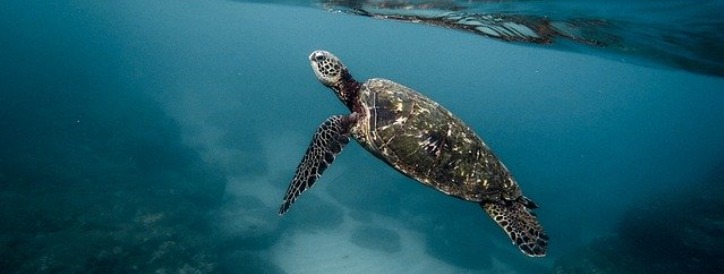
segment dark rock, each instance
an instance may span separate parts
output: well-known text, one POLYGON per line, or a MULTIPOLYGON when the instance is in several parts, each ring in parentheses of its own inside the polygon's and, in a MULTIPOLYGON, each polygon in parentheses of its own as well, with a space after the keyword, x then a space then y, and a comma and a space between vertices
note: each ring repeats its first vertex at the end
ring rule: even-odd
MULTIPOLYGON (((341 225, 344 220, 344 213, 341 208, 323 200, 312 193, 304 193, 303 201, 297 201, 291 209, 291 210, 281 217, 283 225, 286 229, 296 230, 297 229, 312 231, 333 229, 341 225)), ((277 216, 275 210, 275 216, 277 216)))
POLYGON ((466 222, 464 219, 452 220, 447 220, 441 219, 434 231, 430 231, 426 232, 426 253, 433 257, 462 268, 477 270, 491 267, 492 263, 490 255, 493 246, 489 239, 482 233, 473 233, 470 231, 480 230, 475 227, 470 227, 470 222, 466 222))
POLYGON ((228 255, 222 260, 220 268, 222 273, 238 273, 271 274, 283 274, 287 273, 278 266, 274 264, 257 253, 239 251, 241 252, 234 252, 228 255))
POLYGON ((366 225, 355 228, 350 240, 353 243, 358 246, 363 248, 391 253, 398 252, 402 249, 400 237, 398 233, 392 230, 385 228, 369 225, 366 225))
MULTIPOLYGON (((404 192, 406 187, 415 187, 416 182, 404 178, 388 166, 380 161, 373 163, 361 162, 358 166, 344 170, 344 174, 327 187, 330 196, 340 203, 351 209, 372 212, 382 215, 394 217, 398 216, 400 211, 401 202, 399 198, 404 192)), ((349 149, 346 153, 367 153, 366 151, 349 149)))
POLYGON ((363 223, 371 223, 372 221, 372 216, 369 212, 356 210, 351 210, 348 214, 348 216, 356 221, 363 223))
POLYGON ((257 198, 252 196, 230 197, 213 215, 213 225, 221 243, 227 248, 250 250, 262 250, 267 248, 274 244, 279 238, 280 230, 279 223, 280 219, 275 209, 267 207, 257 198))

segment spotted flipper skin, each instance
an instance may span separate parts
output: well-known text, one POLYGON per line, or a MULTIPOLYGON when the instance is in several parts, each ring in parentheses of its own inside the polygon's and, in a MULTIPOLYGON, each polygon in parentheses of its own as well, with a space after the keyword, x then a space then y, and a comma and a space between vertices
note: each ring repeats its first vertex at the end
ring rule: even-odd
POLYGON ((502 228, 512 241, 525 255, 533 257, 542 257, 546 255, 547 247, 548 237, 539 223, 536 217, 529 209, 537 207, 534 203, 525 197, 520 197, 517 201, 491 202, 487 202, 481 203, 481 206, 488 215, 502 228))
POLYGON ((303 192, 311 187, 334 160, 336 156, 349 141, 351 123, 353 119, 349 116, 332 116, 322 123, 314 134, 311 142, 301 162, 297 168, 294 176, 284 197, 279 213, 281 215, 287 212, 291 206, 301 194, 303 192))

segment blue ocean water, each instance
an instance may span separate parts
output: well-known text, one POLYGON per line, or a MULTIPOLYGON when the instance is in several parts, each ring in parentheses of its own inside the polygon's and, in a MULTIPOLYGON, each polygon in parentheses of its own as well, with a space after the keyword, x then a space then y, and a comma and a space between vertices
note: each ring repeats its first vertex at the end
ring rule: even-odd
MULTIPOLYGON (((715 273, 722 268, 721 234, 724 230, 724 180, 724 79, 710 69, 656 62, 659 55, 629 55, 565 43, 532 47, 433 26, 383 20, 326 11, 314 3, 290 5, 194 0, 162 1, 29 1, 4 1, 0 6, 0 166, 0 267, 3 273, 459 273, 715 273), (315 129, 327 116, 349 113, 334 95, 314 78, 306 56, 315 49, 327 49, 343 59, 357 80, 385 77, 418 90, 447 107, 477 131, 516 176, 525 194, 540 206, 536 213, 551 238, 546 258, 528 258, 521 254, 477 205, 445 196, 402 176, 352 142, 319 181, 283 218, 277 214, 281 199, 315 129), (627 61, 632 56, 639 56, 657 65, 627 61)), ((524 2, 526 11, 543 16, 548 6, 544 1, 510 1, 509 6, 524 2)), ((598 19, 621 7, 588 1, 598 19)), ((719 44, 699 44, 702 53, 710 45, 715 68, 719 44)), ((560 18, 577 17, 568 10, 555 10, 560 18)), ((652 15, 647 14, 647 22, 662 22, 652 15)), ((686 16, 671 23, 680 27, 686 16)), ((706 1, 717 8, 722 1, 706 1)), ((618 13, 617 18, 637 17, 618 13)))

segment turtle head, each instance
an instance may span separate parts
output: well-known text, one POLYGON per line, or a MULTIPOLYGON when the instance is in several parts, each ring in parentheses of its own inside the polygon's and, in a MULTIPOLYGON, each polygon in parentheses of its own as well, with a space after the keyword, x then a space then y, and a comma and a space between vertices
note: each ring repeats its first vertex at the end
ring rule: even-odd
POLYGON ((333 88, 337 87, 338 88, 343 86, 345 81, 350 78, 348 70, 342 62, 336 56, 329 52, 318 50, 311 53, 309 57, 312 68, 319 81, 326 86, 333 88))
POLYGON ((343 103, 352 110, 354 107, 355 101, 358 97, 361 84, 353 78, 344 64, 336 56, 329 52, 320 50, 318 50, 311 53, 309 57, 312 68, 319 81, 324 85, 332 89, 343 103))

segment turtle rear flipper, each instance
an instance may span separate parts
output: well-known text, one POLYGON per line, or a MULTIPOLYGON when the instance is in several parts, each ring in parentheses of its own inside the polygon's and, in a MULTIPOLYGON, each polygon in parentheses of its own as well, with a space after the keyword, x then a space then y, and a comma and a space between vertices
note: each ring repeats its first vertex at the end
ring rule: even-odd
POLYGON ((525 254, 532 257, 541 257, 546 255, 548 237, 539 223, 536 216, 530 210, 528 205, 535 205, 528 199, 522 196, 521 199, 515 201, 502 203, 490 202, 480 204, 484 210, 506 233, 515 245, 525 254))
POLYGON ((348 116, 333 116, 324 121, 318 128, 301 162, 298 166, 294 176, 284 197, 282 205, 278 214, 283 215, 287 211, 300 195, 301 193, 310 188, 334 160, 336 155, 340 153, 343 147, 349 142, 350 128, 354 119, 354 115, 348 116))

